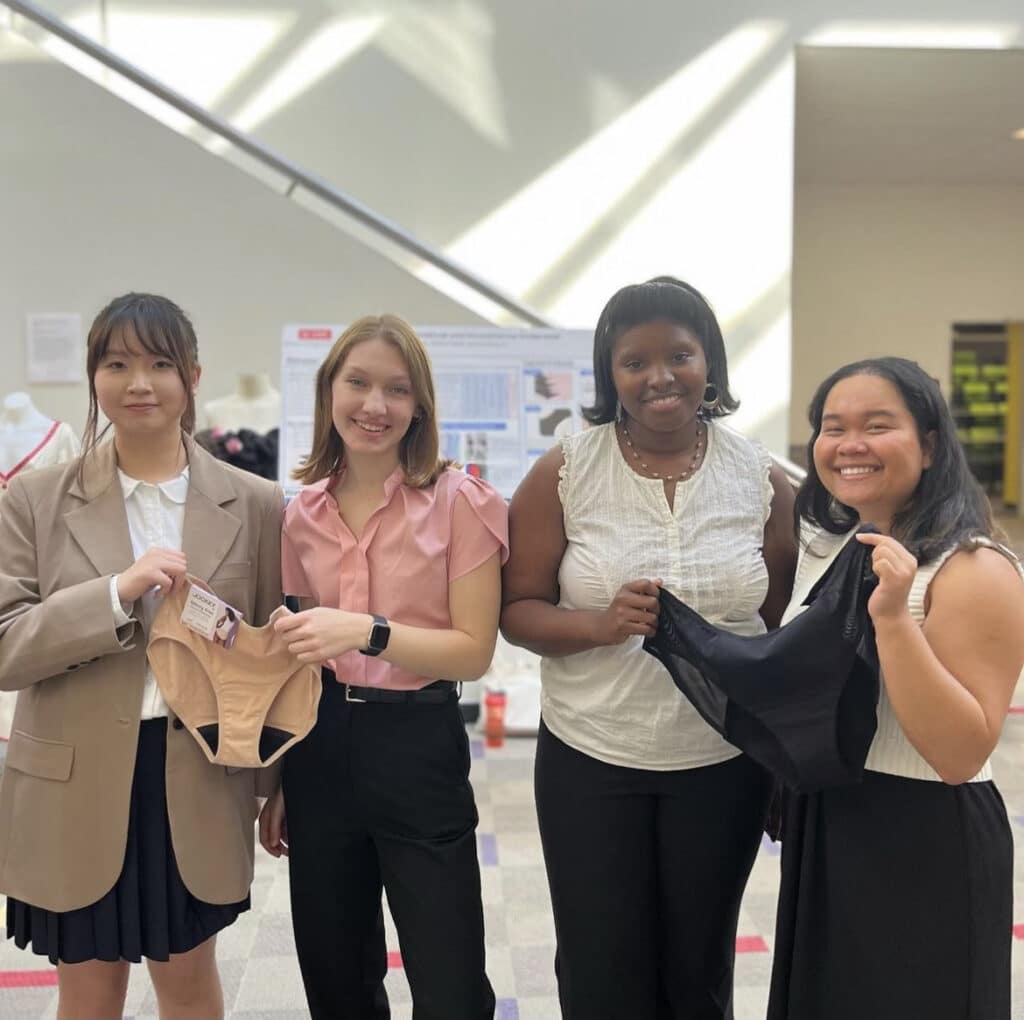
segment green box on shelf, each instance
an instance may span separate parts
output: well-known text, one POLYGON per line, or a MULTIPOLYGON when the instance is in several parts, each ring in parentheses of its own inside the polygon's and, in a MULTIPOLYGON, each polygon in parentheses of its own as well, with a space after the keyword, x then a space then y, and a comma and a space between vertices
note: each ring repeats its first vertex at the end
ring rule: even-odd
POLYGON ((1000 442, 1003 438, 1003 430, 997 427, 983 426, 972 426, 968 431, 968 438, 970 443, 975 444, 980 444, 1000 442))
POLYGON ((981 374, 983 378, 993 380, 1006 379, 1008 376, 1008 367, 1004 364, 986 364, 981 367, 981 374))
POLYGON ((990 384, 985 381, 978 381, 976 382, 964 382, 961 386, 964 396, 967 400, 986 399, 990 396, 990 384))
POLYGON ((953 364, 952 374, 954 381, 969 380, 977 378, 978 374, 978 365, 972 364, 953 364))
POLYGON ((988 401, 982 402, 972 402, 967 405, 968 412, 976 417, 999 416, 1005 416, 1005 404, 988 401))

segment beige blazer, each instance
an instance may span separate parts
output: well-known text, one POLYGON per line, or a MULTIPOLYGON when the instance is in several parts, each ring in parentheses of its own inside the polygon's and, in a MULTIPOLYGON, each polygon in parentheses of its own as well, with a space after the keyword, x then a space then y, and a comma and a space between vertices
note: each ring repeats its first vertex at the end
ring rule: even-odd
MULTIPOLYGON (((55 912, 93 904, 112 888, 122 868, 145 675, 146 636, 136 620, 117 631, 109 593, 109 578, 134 562, 113 444, 107 442, 89 457, 81 485, 76 477, 80 460, 15 477, 0 508, 0 689, 20 691, 0 791, 0 892, 55 912)), ((259 626, 281 602, 280 537, 283 497, 279 486, 221 463, 188 439, 190 475, 182 538, 189 570, 259 626)), ((237 902, 247 895, 253 872, 256 779, 264 773, 211 765, 188 730, 168 725, 166 770, 167 804, 174 849, 184 884, 198 899, 217 904, 237 902)))

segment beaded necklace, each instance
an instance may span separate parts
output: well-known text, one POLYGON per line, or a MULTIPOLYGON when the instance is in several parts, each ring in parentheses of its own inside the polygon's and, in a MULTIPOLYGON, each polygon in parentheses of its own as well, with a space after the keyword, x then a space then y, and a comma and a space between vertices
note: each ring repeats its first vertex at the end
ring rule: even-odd
POLYGON ((625 422, 621 420, 620 424, 624 441, 630 453, 639 465, 642 473, 649 477, 667 482, 672 481, 682 481, 691 477, 697 468, 703 449, 705 431, 698 421, 696 441, 693 454, 688 467, 683 471, 677 474, 662 474, 651 469, 648 464, 644 462, 634 445, 625 422))

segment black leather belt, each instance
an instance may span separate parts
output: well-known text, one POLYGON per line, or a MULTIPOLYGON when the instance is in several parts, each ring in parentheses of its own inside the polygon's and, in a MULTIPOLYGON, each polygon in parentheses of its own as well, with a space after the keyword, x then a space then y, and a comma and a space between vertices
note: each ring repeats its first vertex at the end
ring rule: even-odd
MULTIPOLYGON (((438 680, 420 689, 414 690, 398 690, 376 687, 365 687, 345 684, 345 700, 351 703, 424 703, 438 704, 459 697, 461 684, 452 681, 438 680)), ((325 681, 337 683, 334 672, 324 667, 323 672, 325 681)))
POLYGON ((457 683, 441 680, 417 690, 399 690, 371 687, 361 687, 345 684, 345 698, 347 702, 402 703, 443 703, 451 699, 457 698, 457 683))

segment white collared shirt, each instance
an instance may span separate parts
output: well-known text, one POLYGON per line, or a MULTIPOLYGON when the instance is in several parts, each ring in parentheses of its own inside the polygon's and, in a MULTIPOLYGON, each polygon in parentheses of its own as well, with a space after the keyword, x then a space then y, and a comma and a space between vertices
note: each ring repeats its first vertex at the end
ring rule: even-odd
MULTIPOLYGON (((133 555, 136 561, 151 548, 181 550, 186 503, 189 481, 188 467, 178 477, 159 483, 148 483, 130 477, 118 468, 118 477, 123 491, 133 555)), ((168 708, 161 694, 151 669, 147 666, 141 716, 143 720, 168 716, 168 708)), ((142 626, 147 637, 161 598, 152 590, 142 595, 142 626)), ((111 600, 117 627, 124 626, 130 618, 117 597, 117 576, 111 578, 111 600)))

